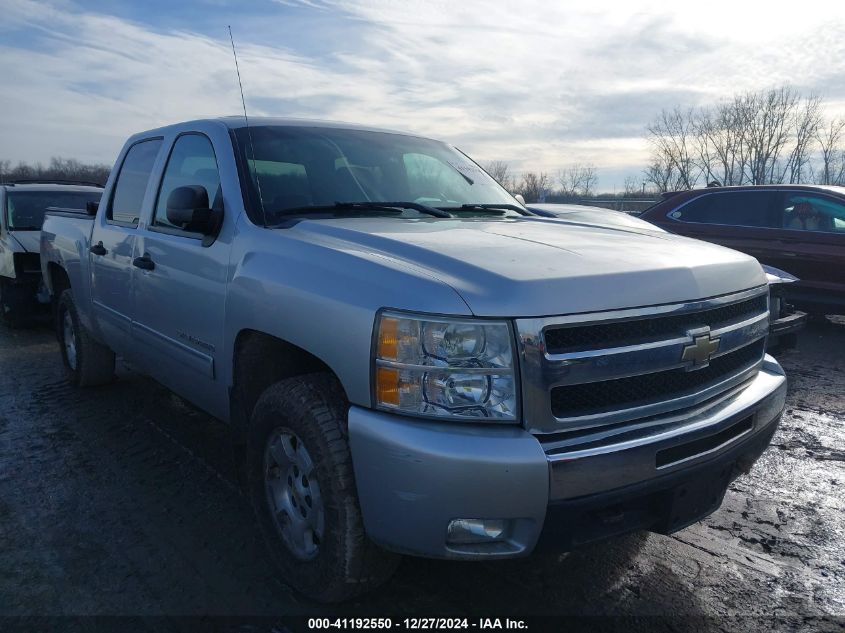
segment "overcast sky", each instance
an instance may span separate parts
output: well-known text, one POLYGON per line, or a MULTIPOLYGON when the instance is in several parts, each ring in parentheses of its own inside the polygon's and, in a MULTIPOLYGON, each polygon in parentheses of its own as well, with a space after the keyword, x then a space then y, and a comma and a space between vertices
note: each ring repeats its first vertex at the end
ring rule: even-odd
POLYGON ((249 114, 331 119, 409 130, 449 141, 479 160, 506 160, 514 171, 532 169, 552 172, 575 161, 592 162, 599 168, 600 190, 620 189, 627 175, 639 176, 649 154, 643 131, 662 107, 704 105, 743 91, 789 83, 804 92, 816 91, 825 98, 830 112, 845 113, 845 11, 835 2, 603 2, 404 0, 114 0, 103 2, 0 0, 0 159, 46 161, 53 155, 111 164, 128 134, 180 120, 240 112, 241 105, 226 26, 233 25, 249 114))

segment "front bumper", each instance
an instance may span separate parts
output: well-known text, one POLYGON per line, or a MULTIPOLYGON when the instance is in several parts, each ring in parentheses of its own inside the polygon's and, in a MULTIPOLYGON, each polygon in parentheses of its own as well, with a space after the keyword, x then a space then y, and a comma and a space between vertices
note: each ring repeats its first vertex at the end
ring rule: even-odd
POLYGON ((785 403, 786 379, 778 363, 767 356, 761 371, 741 388, 692 410, 613 429, 600 429, 588 434, 539 438, 518 427, 425 422, 352 406, 349 413, 349 434, 357 486, 366 531, 373 541, 395 551, 429 557, 463 559, 510 557, 531 553, 540 539, 567 548, 640 528, 671 533, 717 509, 729 481, 738 471, 747 470, 769 443, 785 403), (453 519, 510 519, 507 539, 483 544, 459 545, 447 543, 447 526, 453 519))

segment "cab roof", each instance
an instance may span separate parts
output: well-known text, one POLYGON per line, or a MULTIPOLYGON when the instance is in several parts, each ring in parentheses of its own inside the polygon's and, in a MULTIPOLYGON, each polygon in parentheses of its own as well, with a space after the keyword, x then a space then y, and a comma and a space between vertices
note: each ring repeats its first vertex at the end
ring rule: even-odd
MULTIPOLYGON (((269 117, 249 116, 249 127, 283 127, 326 128, 345 129, 413 136, 423 136, 421 135, 405 131, 374 127, 342 122, 311 119, 280 117, 269 117)), ((154 133, 161 133, 171 130, 180 130, 214 123, 221 124, 231 130, 238 130, 246 127, 246 122, 243 115, 206 118, 180 122, 154 129, 148 130, 135 134, 132 138, 140 136, 148 136, 154 133)))

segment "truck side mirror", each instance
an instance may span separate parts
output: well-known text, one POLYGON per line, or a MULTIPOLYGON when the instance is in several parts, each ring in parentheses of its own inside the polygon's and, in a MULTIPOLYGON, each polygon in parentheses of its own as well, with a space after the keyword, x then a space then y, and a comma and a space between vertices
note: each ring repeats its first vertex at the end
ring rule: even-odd
MULTIPOLYGON (((222 215, 219 211, 210 209, 208 195, 205 187, 198 185, 176 187, 168 196, 166 210, 167 221, 187 231, 198 233, 211 238, 215 237, 219 231, 221 225, 222 215)), ((202 240, 205 246, 207 240, 202 240)))
POLYGON ((524 206, 526 205, 525 200, 523 196, 518 193, 514 195, 514 198, 524 206))

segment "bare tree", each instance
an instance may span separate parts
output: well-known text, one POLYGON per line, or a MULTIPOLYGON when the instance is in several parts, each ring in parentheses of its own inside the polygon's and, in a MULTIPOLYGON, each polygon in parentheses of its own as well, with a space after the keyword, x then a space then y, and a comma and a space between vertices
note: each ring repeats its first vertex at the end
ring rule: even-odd
POLYGON ((822 123, 821 100, 818 95, 811 95, 791 114, 792 140, 792 148, 790 152, 780 179, 781 182, 798 183, 803 182, 808 175, 810 156, 813 146, 817 140, 817 132, 822 123))
MULTIPOLYGON (((691 188, 703 177, 707 183, 715 181, 723 185, 760 184, 807 181, 813 173, 812 163, 819 137, 823 106, 820 97, 812 94, 805 99, 789 85, 764 91, 743 93, 713 106, 695 110, 684 110, 679 107, 663 111, 649 127, 647 136, 652 148, 651 162, 646 171, 647 179, 659 189, 666 187, 691 188)), ((837 154, 833 150, 828 156, 833 160, 837 154)))
POLYGON ((714 108, 700 110, 695 117, 694 124, 695 148, 699 167, 706 182, 716 181, 724 185, 741 185, 743 172, 741 155, 743 139, 742 132, 737 111, 733 103, 721 103, 714 108))
POLYGON ((841 186, 845 186, 845 150, 839 150, 834 165, 835 169, 833 171, 833 184, 841 186))
POLYGON ((818 128, 816 132, 816 138, 820 147, 822 166, 817 178, 818 184, 832 185, 845 183, 845 151, 841 146, 845 132, 845 118, 834 118, 818 128))
POLYGON ((561 193, 565 196, 569 197, 582 196, 589 196, 593 193, 598 180, 596 167, 590 163, 585 164, 577 163, 558 171, 557 176, 557 180, 561 187, 561 193))
POLYGON ((526 172, 522 174, 522 179, 519 188, 519 192, 528 203, 540 201, 544 196, 545 191, 548 189, 549 181, 548 175, 544 172, 526 172))
POLYGON ((40 176, 40 175, 44 170, 43 166, 39 163, 35 165, 31 165, 20 161, 15 167, 10 170, 9 175, 9 180, 20 180, 33 179, 40 176))
POLYGON ((582 194, 584 196, 590 196, 594 194, 598 181, 598 176, 596 167, 591 164, 583 166, 583 174, 584 172, 582 194))
POLYGON ((632 196, 637 194, 641 192, 640 185, 640 180, 632 176, 626 176, 624 183, 624 195, 627 197, 632 196))
POLYGON ((648 183, 652 184, 658 192, 664 192, 677 190, 683 187, 681 178, 675 166, 665 158, 655 158, 649 166, 643 171, 644 180, 648 183))
POLYGON ((699 169, 696 161, 695 146, 694 112, 692 110, 684 111, 676 107, 672 110, 663 110, 655 121, 648 128, 649 140, 652 144, 654 161, 672 169, 677 174, 677 178, 682 188, 689 189, 695 185, 699 178, 699 169))
POLYGON ((765 184, 778 181, 777 170, 781 156, 790 138, 790 125, 794 110, 798 107, 799 96, 792 88, 784 87, 756 93, 747 93, 734 99, 743 136, 741 161, 744 169, 744 179, 751 184, 765 184))
POLYGON ((101 184, 105 184, 111 170, 108 165, 96 164, 86 164, 74 159, 67 159, 54 157, 46 167, 42 163, 31 164, 20 162, 14 167, 10 167, 11 162, 7 160, 0 161, 0 182, 7 182, 17 180, 35 179, 58 180, 83 181, 101 184))
POLYGON ((509 172, 510 168, 508 163, 500 160, 488 161, 483 165, 483 169, 495 180, 503 187, 507 189, 513 185, 513 179, 509 172))

